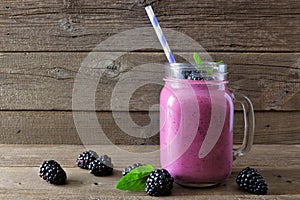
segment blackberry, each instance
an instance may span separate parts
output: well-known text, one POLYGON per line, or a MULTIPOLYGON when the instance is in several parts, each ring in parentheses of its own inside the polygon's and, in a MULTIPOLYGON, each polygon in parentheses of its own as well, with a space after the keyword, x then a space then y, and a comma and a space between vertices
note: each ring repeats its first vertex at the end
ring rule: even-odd
POLYGON ((194 80, 202 80, 209 81, 214 80, 214 78, 212 72, 208 72, 204 70, 195 70, 191 71, 186 71, 182 72, 183 79, 194 80))
POLYGON ((201 72, 197 70, 193 71, 187 76, 187 79, 192 80, 204 80, 204 78, 201 72))
POLYGON ((51 184, 61 185, 65 183, 67 178, 66 172, 64 171, 60 165, 56 161, 52 160, 50 160, 43 162, 44 163, 40 166, 39 175, 39 176, 51 184))
POLYGON ((182 71, 181 73, 182 75, 183 80, 184 79, 188 79, 189 75, 190 77, 191 71, 182 71))
POLYGON ((171 176, 167 170, 163 169, 157 169, 153 171, 152 171, 147 179, 146 183, 146 187, 145 189, 146 193, 150 195, 151 196, 164 196, 169 194, 173 187, 173 184, 174 180, 171 176))
POLYGON ((78 167, 82 168, 83 169, 89 169, 89 164, 93 161, 97 159, 99 157, 97 153, 91 150, 84 152, 78 156, 76 162, 78 167))
POLYGON ((122 170, 122 176, 124 176, 132 170, 138 167, 143 166, 144 165, 140 163, 136 163, 122 170))
POLYGON ((261 194, 266 194, 268 189, 268 186, 265 181, 263 177, 258 170, 248 167, 239 172, 239 173, 236 179, 236 181, 240 188, 248 192, 260 195, 261 194))
POLYGON ((95 175, 96 176, 104 176, 111 175, 113 170, 113 164, 111 162, 111 158, 106 155, 102 156, 101 156, 96 160, 92 161, 89 166, 90 172, 90 173, 95 175))

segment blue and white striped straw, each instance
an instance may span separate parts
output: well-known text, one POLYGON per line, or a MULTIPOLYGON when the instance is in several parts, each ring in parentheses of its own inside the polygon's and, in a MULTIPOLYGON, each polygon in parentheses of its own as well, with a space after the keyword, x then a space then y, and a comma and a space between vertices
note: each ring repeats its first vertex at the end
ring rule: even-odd
POLYGON ((170 49, 166 39, 164 35, 156 17, 152 9, 151 5, 145 7, 145 9, 154 29, 159 40, 166 55, 169 62, 170 63, 174 63, 176 62, 173 55, 171 50, 170 49))

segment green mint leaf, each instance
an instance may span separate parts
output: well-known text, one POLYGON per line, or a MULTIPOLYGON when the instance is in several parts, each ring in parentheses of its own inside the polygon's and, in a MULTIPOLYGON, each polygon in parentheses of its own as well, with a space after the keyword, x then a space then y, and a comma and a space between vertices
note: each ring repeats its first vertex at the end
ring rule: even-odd
POLYGON ((223 60, 219 60, 221 61, 217 61, 216 64, 222 64, 223 62, 223 60))
POLYGON ((195 52, 194 51, 193 57, 195 61, 195 62, 197 65, 201 65, 202 63, 202 61, 199 55, 195 52))
POLYGON ((155 169, 154 168, 152 165, 148 164, 148 165, 141 166, 134 169, 120 179, 116 186, 117 189, 123 190, 136 191, 140 190, 144 190, 146 186, 146 181, 151 172, 155 169))

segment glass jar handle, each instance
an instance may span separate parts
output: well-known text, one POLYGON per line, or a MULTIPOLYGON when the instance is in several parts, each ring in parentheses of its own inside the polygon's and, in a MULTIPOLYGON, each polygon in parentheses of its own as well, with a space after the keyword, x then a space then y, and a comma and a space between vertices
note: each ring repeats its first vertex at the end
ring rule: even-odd
POLYGON ((252 103, 250 99, 246 96, 241 94, 234 94, 234 96, 235 102, 239 102, 242 106, 243 110, 244 126, 244 135, 243 142, 241 146, 235 149, 233 149, 233 153, 234 159, 235 159, 244 155, 248 152, 249 152, 253 143, 255 126, 254 112, 252 103))

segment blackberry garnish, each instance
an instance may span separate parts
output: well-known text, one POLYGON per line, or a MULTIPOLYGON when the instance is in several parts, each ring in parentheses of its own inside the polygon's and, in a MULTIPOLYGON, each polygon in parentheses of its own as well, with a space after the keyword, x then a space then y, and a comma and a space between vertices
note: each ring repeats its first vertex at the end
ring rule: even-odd
POLYGON ((173 186, 174 179, 171 176, 167 170, 163 169, 157 169, 153 171, 152 171, 147 179, 146 183, 146 187, 145 189, 146 193, 150 195, 151 196, 162 196, 169 195, 170 191, 172 190, 173 186))
POLYGON ((95 175, 96 176, 104 176, 111 175, 113 170, 113 164, 111 162, 111 158, 106 155, 102 155, 104 156, 100 156, 97 160, 92 161, 89 166, 90 172, 90 173, 95 175))
POLYGON ((91 150, 84 152, 78 156, 76 162, 78 167, 82 168, 83 169, 87 169, 89 168, 89 164, 93 161, 97 159, 99 157, 96 152, 95 152, 91 150))
POLYGON ((194 70, 196 71, 192 71, 188 76, 187 79, 192 80, 204 80, 204 78, 201 72, 197 70, 194 70))
POLYGON ((53 184, 60 185, 64 184, 67 178, 66 172, 63 170, 61 166, 57 162, 53 160, 48 160, 50 161, 45 161, 41 166, 40 165, 39 176, 48 182, 48 183, 53 184))
POLYGON ((122 176, 124 176, 132 170, 138 167, 143 166, 144 165, 140 163, 136 163, 122 170, 122 176))
POLYGON ((239 173, 236 179, 236 181, 240 188, 248 192, 260 195, 262 194, 266 194, 268 190, 268 186, 265 181, 263 177, 258 170, 248 167, 239 172, 239 173))
POLYGON ((181 72, 183 79, 188 79, 189 75, 190 77, 191 71, 183 71, 181 72))

